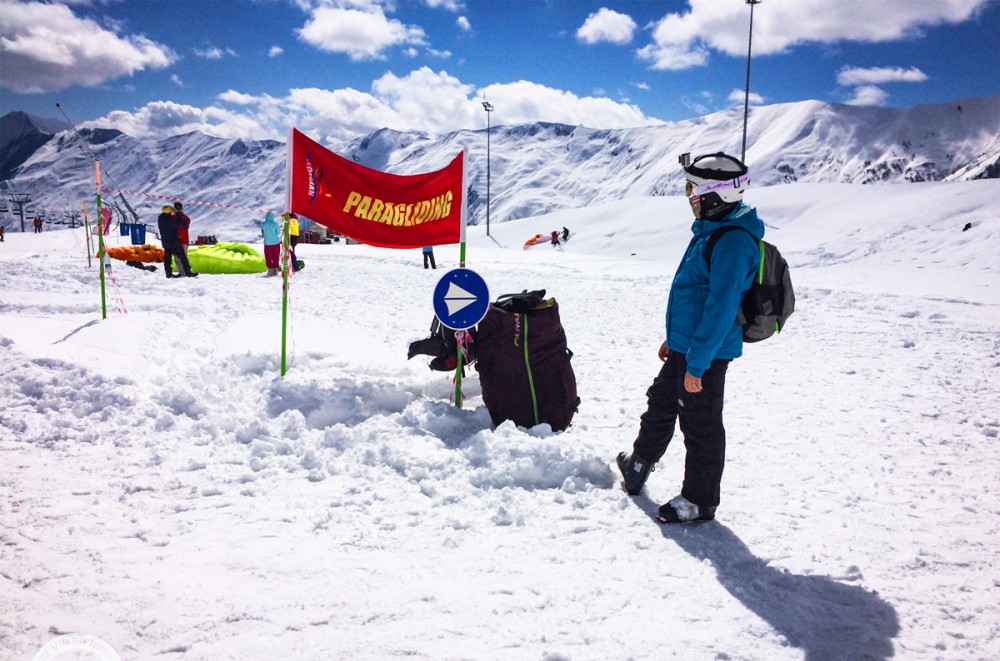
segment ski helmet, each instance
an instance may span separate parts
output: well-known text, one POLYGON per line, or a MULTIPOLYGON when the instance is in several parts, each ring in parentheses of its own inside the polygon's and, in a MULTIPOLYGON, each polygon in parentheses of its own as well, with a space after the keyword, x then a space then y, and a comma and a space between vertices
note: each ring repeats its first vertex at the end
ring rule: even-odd
POLYGON ((743 193, 749 184, 748 168, 738 159, 721 152, 700 156, 684 168, 686 175, 686 187, 685 191, 696 217, 700 219, 716 220, 725 216, 742 202, 743 193))

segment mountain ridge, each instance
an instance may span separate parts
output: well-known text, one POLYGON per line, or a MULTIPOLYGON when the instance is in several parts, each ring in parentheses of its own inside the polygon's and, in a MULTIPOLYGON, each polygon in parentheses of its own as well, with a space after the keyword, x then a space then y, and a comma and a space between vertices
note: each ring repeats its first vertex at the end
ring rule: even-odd
MULTIPOLYGON (((703 153, 722 150, 739 155, 742 135, 742 109, 735 108, 688 120, 630 129, 598 129, 547 122, 491 126, 488 138, 486 129, 463 129, 439 136, 383 128, 332 149, 368 167, 403 175, 440 169, 464 146, 469 149, 469 224, 486 223, 487 138, 490 152, 490 217, 496 222, 627 198, 678 194, 684 180, 676 159, 684 152, 703 153)), ((800 182, 869 184, 967 180, 1000 177, 1000 95, 902 108, 860 107, 809 101, 753 107, 747 126, 747 157, 754 187, 800 182)), ((106 188, 131 191, 125 196, 149 224, 164 198, 204 201, 206 206, 186 205, 204 231, 243 241, 255 236, 261 208, 282 209, 285 198, 285 144, 274 140, 222 139, 194 132, 158 140, 138 139, 112 129, 84 129, 78 134, 67 130, 42 140, 3 183, 20 192, 29 192, 38 206, 52 210, 75 209, 94 196, 92 153, 100 159, 106 188)), ((9 114, 4 117, 3 145, 18 143, 21 136, 8 134, 9 114)), ((5 145, 0 164, 6 167, 12 158, 5 145)), ((35 126, 35 141, 46 135, 35 126)))

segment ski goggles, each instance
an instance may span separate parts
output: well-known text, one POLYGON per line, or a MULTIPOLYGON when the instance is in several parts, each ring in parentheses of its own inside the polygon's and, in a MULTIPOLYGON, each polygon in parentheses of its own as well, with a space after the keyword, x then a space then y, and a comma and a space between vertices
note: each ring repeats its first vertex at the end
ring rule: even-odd
POLYGON ((685 189, 685 193, 688 198, 695 197, 700 197, 709 193, 727 189, 737 189, 742 188, 748 185, 750 180, 749 173, 729 180, 719 181, 710 180, 700 184, 696 184, 690 180, 686 181, 685 189))

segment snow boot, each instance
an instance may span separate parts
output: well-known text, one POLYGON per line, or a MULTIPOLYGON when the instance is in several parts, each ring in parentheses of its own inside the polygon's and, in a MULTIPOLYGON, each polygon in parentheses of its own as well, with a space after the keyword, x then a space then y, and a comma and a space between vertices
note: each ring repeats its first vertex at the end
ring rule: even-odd
POLYGON ((716 506, 700 507, 679 495, 660 507, 657 514, 657 520, 662 523, 668 524, 685 523, 704 522, 713 520, 715 516, 716 506))
POLYGON ((648 477, 649 473, 653 470, 655 465, 647 461, 635 453, 628 455, 624 452, 620 452, 617 457, 616 460, 623 477, 623 486, 626 492, 630 495, 638 495, 641 491, 648 477))

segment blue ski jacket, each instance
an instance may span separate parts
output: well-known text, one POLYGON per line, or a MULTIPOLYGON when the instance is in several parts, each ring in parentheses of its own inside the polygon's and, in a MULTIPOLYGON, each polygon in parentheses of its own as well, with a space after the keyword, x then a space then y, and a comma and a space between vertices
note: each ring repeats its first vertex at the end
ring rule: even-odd
POLYGON ((282 228, 276 221, 272 212, 267 212, 264 222, 260 225, 263 236, 263 241, 265 245, 273 245, 281 243, 281 234, 282 228))
POLYGON ((715 359, 733 359, 742 355, 742 328, 735 323, 743 293, 748 290, 759 265, 760 253, 756 242, 744 231, 727 232, 719 238, 713 250, 711 270, 705 258, 706 243, 714 231, 724 226, 735 225, 746 229, 759 240, 764 236, 764 225, 754 208, 742 203, 720 221, 696 220, 692 226, 693 235, 674 277, 669 294, 666 315, 666 336, 669 349, 686 355, 687 371, 699 379, 715 359))

